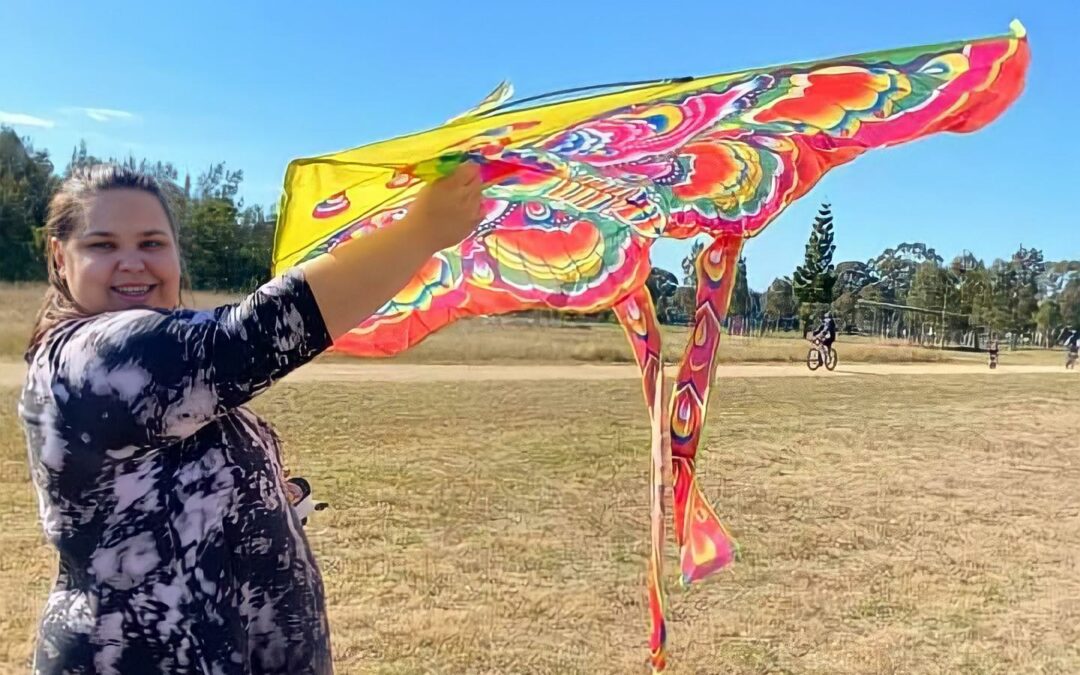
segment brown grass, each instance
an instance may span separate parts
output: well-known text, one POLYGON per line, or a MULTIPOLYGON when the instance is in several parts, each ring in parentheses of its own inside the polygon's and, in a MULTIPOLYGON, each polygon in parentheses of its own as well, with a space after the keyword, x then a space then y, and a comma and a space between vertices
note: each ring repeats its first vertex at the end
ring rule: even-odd
MULTIPOLYGON (((633 363, 633 355, 621 328, 614 324, 588 324, 571 322, 548 324, 496 317, 489 319, 474 319, 454 324, 433 335, 412 349, 390 360, 404 363, 447 364, 462 363, 572 363, 576 362, 633 363)), ((809 344, 792 334, 766 337, 725 336, 717 359, 723 363, 780 363, 803 362, 809 344)), ((927 362, 946 361, 955 358, 954 353, 857 338, 842 338, 842 357, 845 362, 927 362)), ((663 326, 663 351, 666 362, 675 363, 683 354, 690 332, 682 327, 663 326)), ((347 355, 334 355, 327 358, 348 359, 347 355)))
MULTIPOLYGON (((31 333, 34 319, 39 309, 46 286, 42 283, 17 283, 1 282, 0 287, 0 358, 13 359, 20 358, 25 349, 31 333)), ((224 293, 198 291, 193 293, 188 293, 185 299, 190 306, 198 308, 207 308, 234 301, 237 296, 224 293)))
MULTIPOLYGON (((431 364, 530 363, 542 364, 592 362, 611 363, 633 363, 633 357, 621 328, 616 324, 542 323, 510 318, 494 317, 461 321, 434 334, 412 349, 388 360, 404 363, 431 364)), ((918 347, 905 342, 856 336, 840 336, 836 345, 842 363, 924 363, 985 361, 986 353, 918 347)), ((805 361, 809 343, 795 333, 778 333, 763 337, 724 336, 717 358, 719 363, 800 363, 805 361)), ((1057 365, 1065 361, 1062 350, 1019 349, 1015 351, 1002 350, 1001 363, 1032 365, 1057 365)), ((688 330, 682 327, 662 326, 663 352, 666 363, 677 363, 684 351, 689 335, 688 330)), ((322 358, 351 360, 350 356, 330 354, 322 358)))
MULTIPOLYGON (((390 359, 397 362, 426 364, 571 363, 633 363, 633 357, 621 328, 614 324, 538 321, 513 317, 472 318, 456 323, 432 335, 419 345, 390 359)), ((841 336, 836 346, 844 363, 901 363, 982 360, 985 355, 918 347, 902 342, 859 337, 841 336)), ((44 288, 42 284, 0 284, 0 358, 17 359, 23 352, 44 288)), ((781 333, 764 337, 726 336, 722 342, 718 360, 723 363, 797 363, 805 360, 809 344, 794 333, 781 333)), ((1056 364, 1064 360, 1063 352, 1034 349, 1003 353, 1003 362, 1030 364, 1056 364)), ((668 363, 676 363, 682 354, 688 339, 688 330, 681 327, 663 326, 663 356, 668 363)), ((211 307, 237 300, 237 296, 223 293, 195 292, 187 304, 196 307, 211 307)), ((353 358, 342 354, 329 354, 321 358, 332 360, 353 358)))
MULTIPOLYGON (((1080 461, 1077 457, 1080 390, 1064 375, 982 376, 799 378, 720 380, 711 403, 710 430, 699 463, 703 487, 744 549, 743 561, 686 592, 672 590, 669 627, 672 673, 1080 673, 1080 461)), ((339 673, 644 673, 646 626, 643 579, 647 541, 647 426, 637 382, 601 382, 279 385, 254 404, 283 433, 291 466, 334 504, 308 523, 309 536, 325 576, 336 661, 339 673)), ((0 392, 0 604, 0 671, 25 669, 34 624, 54 572, 53 554, 43 545, 26 469, 24 439, 13 415, 15 391, 0 392)))

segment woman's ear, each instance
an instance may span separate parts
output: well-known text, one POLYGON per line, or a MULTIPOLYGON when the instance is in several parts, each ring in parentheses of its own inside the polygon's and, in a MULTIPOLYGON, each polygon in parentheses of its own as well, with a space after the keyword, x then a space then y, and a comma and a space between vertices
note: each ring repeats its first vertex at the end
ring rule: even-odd
POLYGON ((60 278, 64 278, 65 272, 65 263, 63 249, 62 245, 58 238, 54 236, 49 238, 48 243, 48 254, 52 259, 57 274, 60 278))

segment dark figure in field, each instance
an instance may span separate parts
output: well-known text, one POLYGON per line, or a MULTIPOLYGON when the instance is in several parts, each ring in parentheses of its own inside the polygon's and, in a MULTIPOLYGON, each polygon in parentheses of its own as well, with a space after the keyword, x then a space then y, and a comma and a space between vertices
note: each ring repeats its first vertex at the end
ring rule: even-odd
POLYGON ((1070 326, 1066 326, 1059 335, 1058 341, 1064 344, 1067 351, 1066 368, 1074 368, 1080 349, 1080 331, 1070 326))
POLYGON ((1070 353, 1076 353, 1080 348, 1080 331, 1070 326, 1066 326, 1059 335, 1058 341, 1062 343, 1070 353))
POLYGON ((837 332, 836 324, 830 312, 826 312, 822 320, 822 324, 813 332, 813 337, 821 339, 822 343, 826 348, 831 347, 836 338, 837 332))

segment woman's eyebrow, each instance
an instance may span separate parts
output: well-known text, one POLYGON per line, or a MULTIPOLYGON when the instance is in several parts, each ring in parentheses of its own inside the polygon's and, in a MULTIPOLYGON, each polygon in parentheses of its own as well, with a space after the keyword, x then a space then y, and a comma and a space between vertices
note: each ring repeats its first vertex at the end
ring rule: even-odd
MULTIPOLYGON (((115 233, 107 231, 95 231, 84 232, 83 237, 104 237, 108 238, 115 237, 115 233)), ((168 234, 164 230, 156 229, 151 230, 147 230, 140 233, 139 236, 147 237, 150 236, 164 236, 168 234)))

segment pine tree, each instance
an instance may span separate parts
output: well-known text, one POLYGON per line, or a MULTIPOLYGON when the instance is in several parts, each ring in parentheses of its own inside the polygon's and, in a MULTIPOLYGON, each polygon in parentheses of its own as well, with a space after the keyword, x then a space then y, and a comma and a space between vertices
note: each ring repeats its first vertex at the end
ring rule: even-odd
POLYGON ((805 325, 817 305, 830 304, 833 298, 833 290, 836 280, 832 258, 835 248, 833 241, 833 217, 828 203, 823 203, 814 222, 806 248, 804 264, 796 269, 793 275, 793 287, 795 295, 800 304, 800 314, 805 325))

